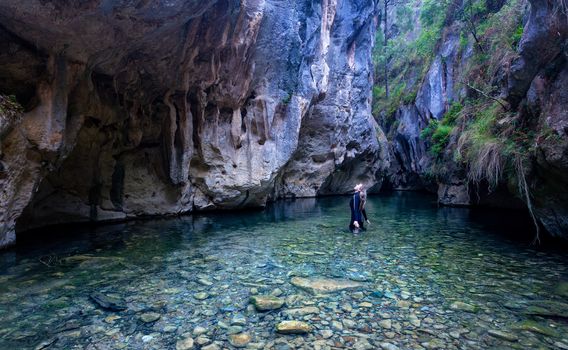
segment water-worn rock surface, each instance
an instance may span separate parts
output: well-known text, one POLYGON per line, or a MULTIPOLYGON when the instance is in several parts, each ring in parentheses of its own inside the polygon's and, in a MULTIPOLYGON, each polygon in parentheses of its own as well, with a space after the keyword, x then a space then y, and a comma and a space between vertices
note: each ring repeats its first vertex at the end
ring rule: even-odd
POLYGON ((0 53, 0 94, 14 94, 26 110, 22 119, 2 127, 0 192, 0 246, 15 242, 16 220, 18 230, 54 223, 111 220, 147 215, 167 215, 214 208, 231 208, 264 205, 268 197, 344 193, 357 181, 379 188, 382 178, 380 170, 386 168, 386 139, 370 114, 371 68, 370 56, 375 24, 375 6, 372 0, 305 2, 285 2, 273 0, 228 1, 83 1, 51 2, 7 0, 0 3, 0 44, 8 49, 0 53))
POLYGON ((510 220, 505 226, 506 214, 478 213, 465 209, 435 208, 435 198, 406 194, 393 197, 370 197, 367 209, 372 223, 364 234, 352 235, 346 228, 349 218, 346 198, 306 199, 272 206, 265 212, 201 216, 115 225, 79 232, 73 230, 56 240, 45 240, 40 246, 33 236, 19 248, 0 253, 0 349, 62 349, 81 348, 140 349, 218 349, 244 346, 250 349, 432 349, 556 349, 568 346, 567 300, 564 293, 568 279, 568 261, 564 253, 535 248, 518 239, 530 223, 510 220), (360 286, 326 294, 314 294, 294 285, 291 281, 325 281, 325 285, 336 285, 337 280, 360 286), (284 300, 281 308, 259 312, 250 302, 251 297, 284 300), (278 326, 291 332, 306 334, 285 335, 277 332, 278 326), (101 308, 111 302, 121 308, 101 308), (509 232, 516 242, 503 235, 509 232), (194 298, 200 292, 206 298, 194 298))

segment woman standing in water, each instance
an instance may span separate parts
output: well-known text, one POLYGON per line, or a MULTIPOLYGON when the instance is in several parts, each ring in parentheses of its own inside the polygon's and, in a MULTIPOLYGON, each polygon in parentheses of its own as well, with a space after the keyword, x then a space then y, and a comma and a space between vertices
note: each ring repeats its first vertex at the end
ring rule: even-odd
POLYGON ((366 230, 364 226, 364 222, 371 223, 367 218, 365 207, 367 196, 362 184, 357 184, 354 188, 355 192, 352 197, 349 204, 351 211, 351 219, 349 227, 352 233, 358 233, 362 230, 366 230))

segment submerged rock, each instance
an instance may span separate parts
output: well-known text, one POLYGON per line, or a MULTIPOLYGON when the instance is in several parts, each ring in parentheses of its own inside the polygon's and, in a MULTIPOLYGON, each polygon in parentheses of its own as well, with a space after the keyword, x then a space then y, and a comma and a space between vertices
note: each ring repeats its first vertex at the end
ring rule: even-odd
POLYGON ((561 282, 555 287, 554 292, 558 295, 568 299, 568 282, 561 282))
POLYGON ((122 311, 127 309, 126 302, 122 299, 113 296, 105 295, 99 292, 94 292, 89 295, 89 298, 98 306, 104 309, 112 311, 122 311))
POLYGON ((529 331, 534 333, 538 333, 546 336, 555 337, 558 335, 556 330, 552 328, 534 321, 527 320, 522 322, 516 323, 511 326, 512 329, 524 331, 529 331))
POLYGON ((466 303, 460 301, 456 301, 450 305, 450 309, 458 311, 463 311, 471 313, 475 313, 478 312, 479 308, 477 306, 466 303))
POLYGON ((345 290, 349 290, 358 289, 364 286, 363 284, 355 281, 340 279, 314 278, 309 278, 295 277, 291 279, 291 284, 297 287, 307 291, 313 294, 319 294, 334 293, 339 292, 345 290))
POLYGON ((298 308, 297 308, 285 310, 284 313, 290 316, 302 316, 310 314, 316 314, 320 312, 319 308, 311 306, 306 307, 298 308))
POLYGON ((568 318, 568 304, 562 302, 550 300, 546 300, 542 301, 535 301, 529 304, 523 312, 524 314, 529 315, 548 317, 555 317, 568 318))
POLYGON ((284 321, 277 324, 276 329, 277 332, 283 334, 305 334, 311 332, 312 329, 310 325, 304 322, 300 321, 284 321))
POLYGON ((269 295, 263 295, 265 296, 258 295, 260 296, 251 296, 250 301, 255 307, 259 311, 266 311, 273 310, 281 308, 285 304, 285 300, 280 298, 269 295))
POLYGON ((176 350, 190 350, 194 348, 194 340, 190 337, 186 337, 186 338, 179 340, 176 343, 176 350))
POLYGON ((140 316, 140 320, 144 323, 151 323, 156 321, 160 319, 161 317, 161 315, 157 313, 151 312, 147 312, 149 313, 144 313, 141 315, 140 316))
POLYGON ((519 339, 516 335, 498 330, 489 330, 488 333, 490 335, 497 338, 511 342, 515 342, 519 340, 519 339))
POLYGON ((229 343, 233 346, 239 348, 246 347, 250 342, 252 338, 250 334, 246 333, 240 333, 238 334, 233 334, 229 336, 229 343))

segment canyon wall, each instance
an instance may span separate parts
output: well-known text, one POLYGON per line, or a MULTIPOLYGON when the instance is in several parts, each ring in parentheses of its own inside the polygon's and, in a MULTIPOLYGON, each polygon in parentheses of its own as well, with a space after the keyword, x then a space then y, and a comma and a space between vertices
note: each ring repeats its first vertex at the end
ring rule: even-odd
MULTIPOLYGON (((554 236, 568 238, 568 129, 568 79, 568 20, 565 9, 560 2, 544 0, 516 1, 500 1, 483 1, 487 9, 469 24, 460 18, 459 8, 465 4, 460 1, 450 2, 439 40, 431 57, 422 79, 415 83, 413 74, 405 77, 406 86, 417 86, 415 96, 409 103, 402 103, 383 125, 389 141, 390 165, 387 176, 388 185, 395 189, 426 189, 437 193, 439 204, 457 206, 484 205, 505 208, 531 208, 538 223, 554 236), (491 26, 512 22, 513 18, 504 18, 505 14, 518 16, 522 34, 510 53, 491 45, 498 40, 492 37, 500 29, 491 26), (439 151, 432 152, 436 140, 424 136, 423 131, 430 125, 438 125, 445 123, 453 128, 445 143, 438 142, 439 151), (483 118, 491 120, 484 131, 490 138, 471 141, 473 132, 478 132, 475 123, 483 118), (443 119, 451 110, 454 103, 461 108, 456 121, 443 119), (486 147, 472 157, 463 158, 468 147, 486 147), (476 104, 483 106, 493 104, 496 112, 480 109, 476 104), (475 75, 484 77, 486 85, 475 82, 475 75), (469 33, 477 29, 477 39, 469 33), (471 145, 477 141, 483 145, 471 145)), ((395 38, 398 30, 396 21, 389 30, 395 38)), ((416 37, 423 30, 417 26, 410 35, 416 37)), ((509 40, 514 33, 501 40, 509 40)), ((419 21, 415 13, 414 22, 419 21)))
POLYGON ((0 3, 0 43, 5 49, 0 54, 0 94, 13 95, 24 108, 20 118, 2 118, 0 185, 0 247, 15 243, 15 232, 55 223, 118 220, 147 215, 174 215, 200 210, 263 206, 269 199, 348 192, 357 181, 378 190, 388 163, 386 138, 371 115, 371 51, 376 24, 374 3, 370 0, 331 0, 291 2, 275 0, 209 1, 56 1, 52 2, 7 0, 0 3))

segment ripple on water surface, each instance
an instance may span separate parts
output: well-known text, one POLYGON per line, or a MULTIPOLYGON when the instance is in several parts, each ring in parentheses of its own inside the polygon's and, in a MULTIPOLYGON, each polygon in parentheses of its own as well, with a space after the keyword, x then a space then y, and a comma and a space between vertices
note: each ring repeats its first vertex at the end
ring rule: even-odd
POLYGON ((568 348, 568 259, 563 250, 535 249, 518 237, 531 223, 508 213, 474 212, 467 209, 435 208, 430 197, 410 193, 370 198, 367 209, 372 223, 364 234, 353 235, 346 230, 349 217, 347 198, 341 197, 278 203, 261 212, 226 213, 103 226, 95 229, 65 229, 66 234, 54 235, 52 228, 21 239, 19 248, 0 254, 0 349, 174 349, 239 347, 281 349, 307 348, 406 349, 568 348))

